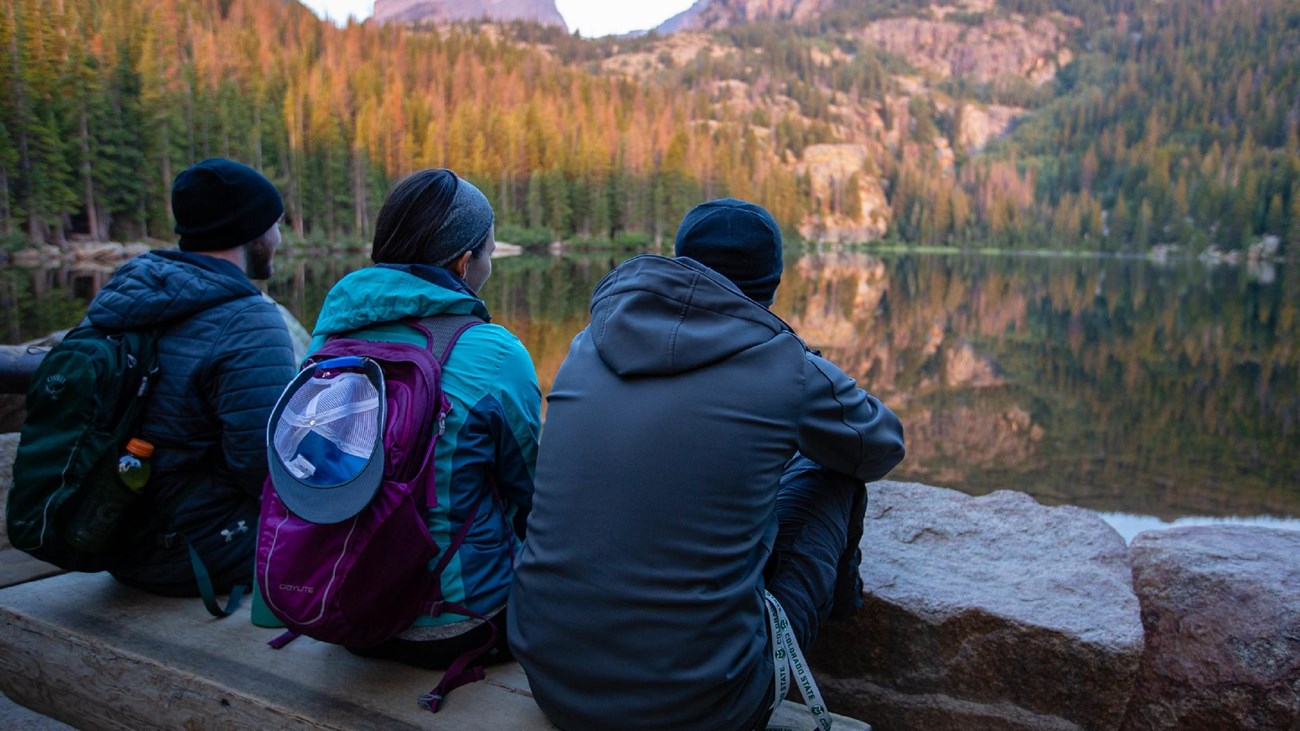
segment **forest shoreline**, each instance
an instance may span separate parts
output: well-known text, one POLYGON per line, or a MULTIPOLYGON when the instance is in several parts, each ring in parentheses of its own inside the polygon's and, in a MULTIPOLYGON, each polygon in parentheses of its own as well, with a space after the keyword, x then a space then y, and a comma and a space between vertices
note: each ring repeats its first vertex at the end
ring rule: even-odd
MULTIPOLYGON (((1281 264, 1300 258, 1300 252, 1287 255, 1281 254, 1275 237, 1266 237, 1245 250, 1224 250, 1212 245, 1199 252, 1175 245, 1157 246, 1145 252, 1119 252, 1083 249, 975 247, 912 245, 902 242, 880 241, 849 244, 826 244, 818 242, 796 241, 787 247, 801 254, 856 252, 897 255, 967 255, 1046 258, 1147 260, 1156 262, 1196 260, 1213 265, 1251 263, 1281 264)), ((117 265, 145 251, 172 248, 173 242, 155 239, 130 242, 98 241, 78 237, 61 245, 29 246, 10 251, 0 251, 0 265, 39 266, 52 263, 117 265)), ((495 258, 536 251, 556 254, 594 252, 615 252, 634 253, 612 241, 603 247, 588 240, 576 243, 556 241, 544 246, 524 246, 497 240, 495 258)), ((365 255, 367 247, 366 242, 350 241, 327 244, 290 240, 281 245, 280 256, 365 255)))

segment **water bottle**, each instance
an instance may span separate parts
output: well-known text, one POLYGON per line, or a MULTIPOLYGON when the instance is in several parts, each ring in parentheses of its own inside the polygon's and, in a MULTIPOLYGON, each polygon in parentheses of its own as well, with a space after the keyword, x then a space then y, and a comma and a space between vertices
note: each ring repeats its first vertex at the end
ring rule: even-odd
POLYGON ((149 459, 154 451, 154 445, 142 439, 134 438, 127 443, 124 452, 117 463, 116 479, 104 480, 94 490, 84 497, 73 519, 67 538, 68 542, 73 548, 90 553, 102 552, 116 531, 123 512, 138 496, 150 477, 151 469, 149 459))

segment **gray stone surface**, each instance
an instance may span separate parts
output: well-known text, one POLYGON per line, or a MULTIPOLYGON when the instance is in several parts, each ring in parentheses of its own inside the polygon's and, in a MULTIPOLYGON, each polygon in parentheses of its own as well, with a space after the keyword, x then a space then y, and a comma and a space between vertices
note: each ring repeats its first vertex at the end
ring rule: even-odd
POLYGON ((26 414, 26 397, 22 394, 0 393, 0 433, 16 432, 20 430, 26 414))
POLYGON ((1130 565, 1124 540, 1093 512, 1070 507, 1046 508, 1022 493, 999 492, 976 499, 948 489, 883 481, 872 485, 862 546, 866 605, 855 619, 824 628, 812 662, 823 674, 831 707, 869 721, 880 731, 947 728, 978 729, 1115 729, 1121 724, 1138 668, 1143 638, 1138 602, 1132 590, 1130 565))
POLYGON ((12 480, 12 470, 19 439, 19 433, 5 433, 0 435, 0 550, 8 548, 9 543, 4 519, 8 493, 12 480))
POLYGON ((1142 533, 1132 541, 1134 587, 1141 601, 1147 646, 1124 729, 1135 731, 1182 729, 1300 730, 1300 532, 1240 526, 1200 526, 1142 533))

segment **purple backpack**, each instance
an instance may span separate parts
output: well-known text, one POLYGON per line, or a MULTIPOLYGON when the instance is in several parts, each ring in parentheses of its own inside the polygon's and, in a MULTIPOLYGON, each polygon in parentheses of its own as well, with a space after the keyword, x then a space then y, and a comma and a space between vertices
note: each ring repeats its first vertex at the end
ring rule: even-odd
POLYGON ((435 451, 451 406, 442 390, 441 370, 462 332, 483 321, 470 315, 405 321, 428 338, 428 347, 334 337, 310 357, 276 403, 268 427, 269 476, 263 491, 256 561, 256 578, 268 608, 291 632, 359 649, 377 645, 406 630, 419 615, 451 610, 473 616, 467 609, 442 602, 440 574, 461 545, 474 516, 470 516, 449 546, 436 546, 427 528, 427 511, 437 505, 435 451))

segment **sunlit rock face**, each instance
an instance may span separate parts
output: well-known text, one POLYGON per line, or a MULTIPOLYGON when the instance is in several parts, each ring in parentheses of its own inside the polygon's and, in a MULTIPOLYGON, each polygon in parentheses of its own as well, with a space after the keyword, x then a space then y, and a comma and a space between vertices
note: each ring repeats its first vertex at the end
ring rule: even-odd
POLYGON ((1174 729, 1294 729, 1300 721, 1300 532, 1237 526, 1199 526, 1141 533, 1132 542, 1134 588, 1142 602, 1142 617, 1146 633, 1146 650, 1124 729, 1134 731, 1174 729))
POLYGON ((1119 728, 1132 690, 1144 645, 1138 600, 1133 591, 1129 557, 1122 537, 1093 512, 1072 507, 1045 507, 1024 494, 1002 490, 977 499, 951 490, 907 483, 871 483, 862 545, 865 606, 852 620, 825 625, 812 657, 829 708, 895 731, 950 729, 1080 730, 1119 728))
MULTIPOLYGON (((702 52, 712 59, 725 56, 729 51, 713 40, 708 34, 683 32, 668 36, 653 45, 639 47, 634 51, 622 51, 615 53, 600 63, 603 70, 610 73, 639 78, 646 78, 662 72, 667 67, 678 67, 692 62, 702 52)), ((713 83, 721 85, 734 84, 741 87, 735 97, 743 98, 747 85, 738 80, 721 80, 713 83)))
POLYGON ((813 19, 835 5, 835 0, 698 0, 693 6, 655 28, 658 33, 665 34, 685 30, 711 30, 725 28, 745 21, 762 20, 787 20, 795 22, 802 22, 813 19))
MULTIPOLYGON (((1070 32, 1080 21, 1060 14, 1029 20, 1017 14, 998 14, 995 4, 986 0, 960 0, 920 9, 922 17, 887 18, 867 24, 858 34, 864 41, 905 57, 912 66, 936 78, 964 77, 983 84, 1004 77, 1021 77, 1039 86, 1052 80, 1059 69, 1074 60, 1067 46, 1070 32)), ((815 20, 836 6, 836 0, 698 0, 693 6, 654 29, 661 34, 692 30, 716 30, 752 21, 775 20, 797 23, 815 20)))
POLYGON ((554 0, 376 0, 372 17, 378 22, 445 22, 474 20, 486 18, 499 21, 511 21, 515 20, 534 21, 544 25, 555 25, 568 30, 567 24, 555 5, 554 0))
POLYGON ((958 143, 967 153, 974 153, 983 149, 990 141, 1007 133, 1013 125, 1026 112, 1023 108, 998 105, 964 104, 960 118, 960 126, 958 132, 958 143))
POLYGON ((865 144, 817 144, 807 146, 798 167, 799 173, 808 176, 815 207, 799 225, 799 232, 805 239, 830 243, 854 243, 871 241, 882 237, 888 229, 891 210, 879 177, 867 167, 872 154, 865 144))
POLYGON ((916 18, 891 18, 871 23, 860 33, 863 40, 905 57, 911 65, 938 78, 963 77, 982 83, 1009 76, 1022 77, 1039 86, 1052 80, 1059 69, 1072 61, 1072 56, 1066 45, 1069 39, 1065 29, 1070 25, 1063 17, 1041 18, 1028 22, 1018 18, 977 17, 970 22, 916 18))

